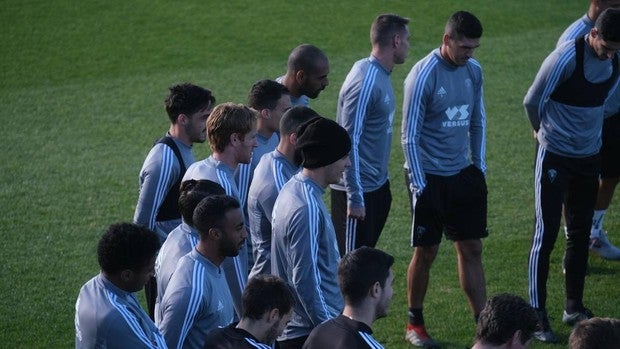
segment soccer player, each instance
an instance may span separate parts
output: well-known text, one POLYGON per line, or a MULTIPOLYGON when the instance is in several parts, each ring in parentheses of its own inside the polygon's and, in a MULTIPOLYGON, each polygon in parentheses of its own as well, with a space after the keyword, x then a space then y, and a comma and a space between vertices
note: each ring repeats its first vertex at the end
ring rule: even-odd
POLYGON ((485 137, 486 119, 483 96, 481 65, 471 56, 479 46, 483 29, 479 20, 470 12, 458 11, 451 15, 446 25, 441 46, 416 63, 405 80, 402 132, 402 142, 405 158, 405 182, 409 191, 413 216, 411 243, 415 249, 407 272, 409 319, 406 330, 406 340, 416 346, 435 346, 436 342, 426 332, 423 314, 423 302, 428 286, 431 266, 437 255, 443 231, 447 239, 452 240, 457 253, 459 279, 475 319, 483 308, 486 300, 486 290, 482 259, 482 239, 488 235, 486 227, 487 215, 487 190, 485 176, 485 137))
POLYGON ((212 181, 206 180, 189 180, 181 183, 179 202, 179 208, 182 215, 183 223, 171 232, 159 251, 155 265, 155 273, 157 284, 157 298, 155 306, 155 322, 162 320, 158 318, 161 313, 159 307, 169 281, 176 268, 178 261, 185 255, 193 250, 198 242, 199 238, 199 234, 193 223, 193 214, 196 207, 204 197, 215 195, 224 195, 225 191, 220 185, 212 181))
POLYGON ((538 324, 538 319, 535 311, 523 298, 510 294, 499 294, 489 299, 481 313, 476 328, 476 333, 475 342, 472 349, 512 348, 516 349, 528 347, 538 324))
POLYGON ((322 199, 326 187, 338 181, 346 167, 350 165, 349 154, 351 147, 350 139, 346 131, 334 121, 319 116, 300 126, 297 132, 296 152, 300 155, 302 170, 291 178, 282 188, 273 208, 272 227, 272 273, 281 277, 294 288, 295 302, 294 313, 291 320, 278 340, 279 349, 300 348, 312 329, 324 321, 337 316, 343 309, 343 300, 338 288, 336 274, 339 258, 334 229, 326 207, 322 199))
POLYGON ((147 156, 140 172, 139 180, 140 184, 139 197, 134 216, 134 223, 143 225, 159 234, 162 243, 170 231, 176 228, 181 222, 181 215, 178 209, 179 187, 186 170, 195 161, 192 151, 192 143, 203 143, 206 139, 206 121, 215 103, 215 99, 209 90, 187 83, 170 86, 170 92, 165 101, 165 108, 171 123, 166 136, 158 140, 147 156))
POLYGON ((206 335, 216 328, 226 326, 234 321, 234 313, 231 295, 221 265, 226 258, 236 256, 244 245, 247 234, 239 202, 233 197, 226 195, 216 195, 204 198, 196 208, 193 217, 193 221, 200 234, 200 239, 194 250, 180 259, 170 281, 160 305, 160 316, 157 325, 160 329, 169 348, 189 348, 199 349, 203 347, 206 335))
POLYGON ((391 268, 395 259, 390 255, 380 250, 364 246, 350 252, 345 255, 340 262, 338 269, 338 282, 344 299, 345 305, 342 314, 321 324, 312 331, 304 346, 304 349, 343 348, 362 348, 377 349, 384 347, 372 337, 372 325, 378 318, 385 317, 393 294, 394 275, 391 268))
POLYGON ((293 175, 299 171, 299 167, 295 159, 296 130, 301 124, 319 115, 314 110, 303 106, 297 106, 284 113, 280 123, 280 140, 276 149, 262 157, 256 168, 249 193, 248 202, 248 214, 254 261, 249 278, 261 274, 271 274, 271 242, 272 228, 271 224, 273 207, 278 194, 282 187, 293 175))
POLYGON ((357 247, 366 246, 374 247, 378 240, 390 210, 392 200, 388 175, 388 163, 390 154, 395 106, 395 99, 390 79, 390 75, 395 65, 404 63, 409 51, 409 40, 408 19, 394 14, 381 14, 374 19, 370 31, 370 39, 372 46, 371 56, 356 62, 347 76, 340 91, 337 113, 337 122, 346 129, 352 139, 351 167, 347 168, 340 183, 331 186, 331 212, 341 256, 357 247))
MULTIPOLYGON (((207 122, 207 133, 212 154, 208 157, 191 165, 184 176, 183 181, 191 179, 206 179, 216 182, 224 188, 227 194, 239 200, 241 205, 239 191, 233 174, 239 163, 250 163, 253 149, 257 146, 256 114, 247 107, 240 104, 224 103, 215 107, 207 122)), ((238 317, 242 316, 241 296, 247 282, 249 266, 248 257, 249 251, 246 245, 236 257, 225 259, 223 267, 238 317)))
POLYGON ((325 89, 329 84, 328 76, 329 72, 329 62, 327 57, 324 52, 314 45, 306 44, 302 44, 293 49, 288 58, 286 74, 276 79, 276 81, 286 86, 290 93, 292 105, 296 105, 309 106, 309 99, 316 99, 321 91, 325 89))
POLYGON ((253 173, 258 163, 263 155, 274 150, 279 142, 279 137, 278 133, 281 116, 291 107, 290 96, 287 89, 279 83, 272 80, 260 80, 253 85, 249 94, 248 101, 248 106, 256 112, 257 116, 257 147, 253 150, 251 162, 247 164, 242 163, 238 165, 235 175, 239 190, 240 199, 247 211, 247 200, 249 188, 252 181, 253 173))
POLYGON ((243 294, 243 301, 244 315, 238 323, 214 330, 206 338, 204 349, 252 349, 256 348, 271 349, 274 342, 281 333, 291 317, 294 303, 294 298, 290 287, 281 278, 271 275, 259 275, 250 279, 243 294))
MULTIPOLYGON (((602 135, 602 146, 600 151, 601 161, 601 172, 590 234, 590 250, 607 259, 620 260, 620 249, 610 243, 603 228, 603 222, 605 214, 611 203, 615 189, 620 179, 620 162, 616 161, 620 153, 620 112, 616 111, 604 120, 602 135)), ((567 28, 558 41, 558 46, 567 41, 571 41, 584 36, 591 31, 598 16, 607 8, 620 8, 620 0, 591 0, 588 12, 582 17, 567 28)), ((620 95, 608 99, 610 103, 618 102, 620 95)))
MULTIPOLYGON (((170 92, 165 101, 165 108, 171 123, 166 136, 158 140, 147 156, 140 172, 139 181, 139 195, 134 216, 134 222, 155 231, 159 236, 162 243, 166 239, 167 235, 181 223, 181 215, 178 208, 179 186, 187 168, 195 161, 192 151, 192 143, 203 143, 206 138, 206 121, 216 100, 210 91, 201 87, 187 83, 170 86, 170 92)), ((145 285, 145 290, 148 312, 151 318, 154 319, 154 310, 157 294, 157 287, 154 278, 145 285)))
POLYGON ((141 307, 135 293, 144 287, 145 283, 153 274, 156 255, 159 248, 159 238, 155 233, 145 227, 127 223, 118 223, 110 226, 98 242, 97 255, 101 272, 82 286, 75 305, 75 349, 90 348, 167 348, 164 339, 156 326, 141 307))
POLYGON ((538 312, 542 329, 534 334, 536 338, 545 342, 556 342, 557 338, 550 327, 546 312, 547 282, 551 252, 558 234, 563 209, 567 229, 566 236, 567 241, 564 260, 566 296, 562 321, 570 325, 593 316, 583 303, 583 297, 590 231, 597 192, 600 162, 599 153, 605 107, 604 103, 618 79, 618 55, 616 51, 620 48, 620 9, 609 8, 601 14, 589 34, 574 41, 568 41, 556 48, 544 61, 524 99, 524 106, 538 141, 538 148, 535 167, 535 222, 528 269, 530 303, 538 312))

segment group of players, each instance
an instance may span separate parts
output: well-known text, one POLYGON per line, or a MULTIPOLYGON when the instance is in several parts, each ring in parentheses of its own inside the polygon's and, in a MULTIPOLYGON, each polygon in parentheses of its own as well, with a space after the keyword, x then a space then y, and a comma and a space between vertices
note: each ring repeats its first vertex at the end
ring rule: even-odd
MULTIPOLYGON (((328 84, 329 62, 324 52, 312 45, 300 45, 290 53, 286 74, 276 80, 261 80, 252 86, 247 105, 224 103, 217 105, 211 91, 188 83, 172 86, 165 106, 171 122, 168 134, 153 146, 140 172, 140 191, 133 224, 114 224, 99 243, 98 255, 102 273, 83 286, 76 304, 76 348, 122 341, 123 325, 143 347, 224 348, 236 339, 248 347, 269 347, 277 337, 277 348, 317 348, 341 339, 340 347, 382 347, 372 336, 371 324, 386 313, 392 293, 392 257, 374 248, 386 221, 392 201, 388 174, 395 104, 390 75, 394 66, 405 62, 409 49, 409 19, 391 13, 377 16, 370 29, 371 55, 354 63, 340 90, 335 123, 307 107, 328 84), (196 163, 191 145, 208 140, 212 155, 196 163), (145 283, 150 319, 142 311, 134 295, 145 283), (327 187, 331 185, 331 216, 322 198, 327 187)), ((607 259, 620 259, 620 251, 608 242, 601 223, 620 173, 605 151, 599 155, 602 128, 604 149, 613 149, 614 136, 605 136, 620 117, 609 117, 620 110, 620 89, 616 89, 620 43, 620 9, 620 1, 592 0, 589 12, 568 29, 555 51, 545 60, 524 102, 537 142, 535 182, 535 227, 529 263, 530 304, 537 323, 535 338, 547 342, 556 342, 545 308, 549 256, 559 231, 562 212, 565 216, 567 244, 565 255, 566 297, 563 321, 572 325, 594 316, 582 303, 589 246, 607 259), (598 194, 601 154, 604 169, 598 194)), ((405 81, 401 143, 405 156, 405 176, 412 210, 411 245, 415 248, 407 273, 409 317, 404 339, 416 346, 435 347, 439 345, 426 331, 422 309, 431 269, 443 235, 454 242, 458 260, 458 275, 476 322, 488 302, 482 260, 482 238, 487 236, 486 150, 482 66, 472 57, 483 33, 481 22, 470 12, 458 11, 449 17, 440 46, 414 65, 405 81)))

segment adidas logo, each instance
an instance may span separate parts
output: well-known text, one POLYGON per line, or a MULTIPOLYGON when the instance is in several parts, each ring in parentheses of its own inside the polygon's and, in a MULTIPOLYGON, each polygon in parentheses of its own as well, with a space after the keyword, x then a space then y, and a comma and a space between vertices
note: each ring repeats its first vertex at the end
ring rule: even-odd
POLYGON ((442 85, 438 91, 437 90, 437 95, 443 98, 447 93, 447 92, 442 85))

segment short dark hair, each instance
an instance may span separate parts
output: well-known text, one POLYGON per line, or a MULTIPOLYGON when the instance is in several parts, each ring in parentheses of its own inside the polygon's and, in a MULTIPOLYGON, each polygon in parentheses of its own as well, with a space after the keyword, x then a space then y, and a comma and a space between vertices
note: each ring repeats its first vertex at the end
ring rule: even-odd
POLYGON ((141 270, 148 265, 151 259, 155 257, 160 247, 160 243, 157 234, 148 228, 131 223, 117 223, 111 225, 99 240, 97 251, 98 262, 102 271, 108 274, 115 274, 128 269, 137 272, 141 270))
POLYGON ((233 133, 237 133, 242 137, 246 134, 251 131, 255 124, 257 119, 256 113, 242 104, 236 104, 228 102, 217 105, 213 110, 207 121, 207 135, 211 149, 215 152, 223 152, 230 141, 230 137, 233 133))
POLYGON ((249 93, 248 100, 248 106, 256 110, 268 109, 272 110, 276 107, 278 102, 282 97, 284 95, 289 95, 289 90, 284 85, 272 80, 265 79, 257 82, 253 85, 249 93))
POLYGON ((195 180, 191 179, 181 183, 180 189, 180 193, 178 201, 178 206, 184 222, 193 227, 193 214, 196 207, 200 202, 203 199, 208 196, 215 195, 224 195, 226 193, 222 186, 215 182, 208 180, 195 180))
POLYGON ((289 56, 287 64, 287 68, 289 72, 294 72, 302 70, 308 73, 312 73, 316 72, 318 63, 319 62, 328 60, 324 52, 314 45, 308 44, 302 44, 292 50, 289 56))
POLYGON ((225 219, 226 213, 230 210, 240 208, 239 201, 233 197, 228 195, 214 195, 212 196, 208 196, 201 200, 194 211, 193 217, 194 227, 198 230, 201 237, 207 237, 210 229, 220 227, 221 222, 225 219))
POLYGON ((445 27, 445 33, 454 39, 468 38, 475 39, 482 37, 483 29, 481 23, 477 17, 471 13, 466 11, 458 11, 450 16, 445 27))
POLYGON ((520 342, 524 344, 531 339, 538 326, 538 318, 534 309, 524 300, 520 296, 504 293, 495 296, 489 299, 480 314, 476 330, 476 340, 480 341, 487 344, 500 345, 508 342, 512 337, 516 331, 521 330, 520 342))
POLYGON ((573 329, 569 337, 568 346, 569 349, 617 349, 620 342, 620 319, 604 318, 599 318, 595 317, 590 319, 579 322, 573 329))
POLYGON ((380 14, 375 19, 372 24, 370 31, 370 40, 373 45, 377 44, 382 47, 390 45, 392 36, 404 30, 409 23, 409 19, 395 14, 380 14))
POLYGON ((165 100, 165 108, 170 120, 173 124, 176 123, 177 119, 180 114, 184 114, 190 116, 195 113, 208 106, 215 104, 215 98, 209 90, 189 83, 183 83, 174 85, 169 88, 169 94, 165 100))
POLYGON ((310 108, 305 106, 298 105, 293 107, 284 113, 280 121, 280 135, 289 135, 295 132, 299 126, 308 121, 316 117, 320 116, 317 112, 310 108))
POLYGON ((600 14, 595 23, 595 27, 602 40, 607 41, 613 42, 620 43, 620 9, 616 8, 608 8, 600 14))
POLYGON ((394 258, 385 252, 374 248, 363 246, 346 254, 340 261, 338 269, 338 283, 346 304, 357 305, 367 296, 370 289, 377 281, 383 288, 388 277, 390 269, 394 262, 394 258))
POLYGON ((242 295, 243 317, 258 320, 266 313, 274 309, 278 309, 281 315, 287 314, 291 310, 295 303, 293 292, 290 286, 279 277, 272 275, 265 274, 255 276, 249 280, 242 295))

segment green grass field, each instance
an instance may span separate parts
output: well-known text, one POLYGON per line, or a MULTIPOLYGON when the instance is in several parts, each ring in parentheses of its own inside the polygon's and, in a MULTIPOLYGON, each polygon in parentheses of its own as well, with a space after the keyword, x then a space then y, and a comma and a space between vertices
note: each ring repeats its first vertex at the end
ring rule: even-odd
MULTIPOLYGON (((282 1, 103 1, 81 2, 75 1, 5 0, 1 9, 0 112, 4 129, 1 141, 0 230, 2 234, 0 257, 0 348, 65 348, 74 346, 74 301, 81 285, 98 272, 95 251, 98 238, 109 223, 132 220, 137 194, 139 170, 153 140, 167 130, 167 118, 162 106, 169 84, 188 80, 212 89, 218 101, 244 102, 250 87, 255 80, 277 77, 283 73, 289 51, 299 43, 312 43, 324 49, 331 62, 330 86, 310 105, 323 115, 334 118, 338 91, 353 62, 369 54, 368 26, 378 13, 394 12, 411 18, 412 46, 407 63, 394 69, 392 79, 400 110, 403 79, 415 62, 439 45, 445 19, 455 10, 471 10, 482 20, 485 31, 476 57, 484 67, 488 130, 489 238, 485 240, 484 260, 488 293, 511 292, 526 297, 528 256, 533 214, 533 191, 532 184, 534 144, 521 101, 542 60, 551 50, 563 29, 587 10, 587 0, 464 1, 282 1)), ((379 246, 395 256, 396 289, 389 316, 375 323, 375 337, 388 348, 405 348, 406 299, 405 272, 412 252, 409 246, 410 217, 401 170, 403 159, 400 143, 400 112, 396 115, 391 167, 393 207, 379 246)), ((475 326, 457 279, 455 253, 450 244, 444 243, 434 266, 425 305, 427 328, 447 348, 461 348, 471 345, 475 326)), ((584 302, 599 316, 620 317, 619 287, 620 263, 607 261, 591 257, 584 302)), ((565 347, 571 329, 561 323, 564 290, 561 263, 564 242, 560 235, 551 259, 548 308, 561 343, 554 346, 536 343, 532 347, 565 347)), ((605 221, 611 240, 620 245, 620 218, 617 199, 605 221)), ((197 159, 209 154, 205 144, 196 146, 197 159)))

